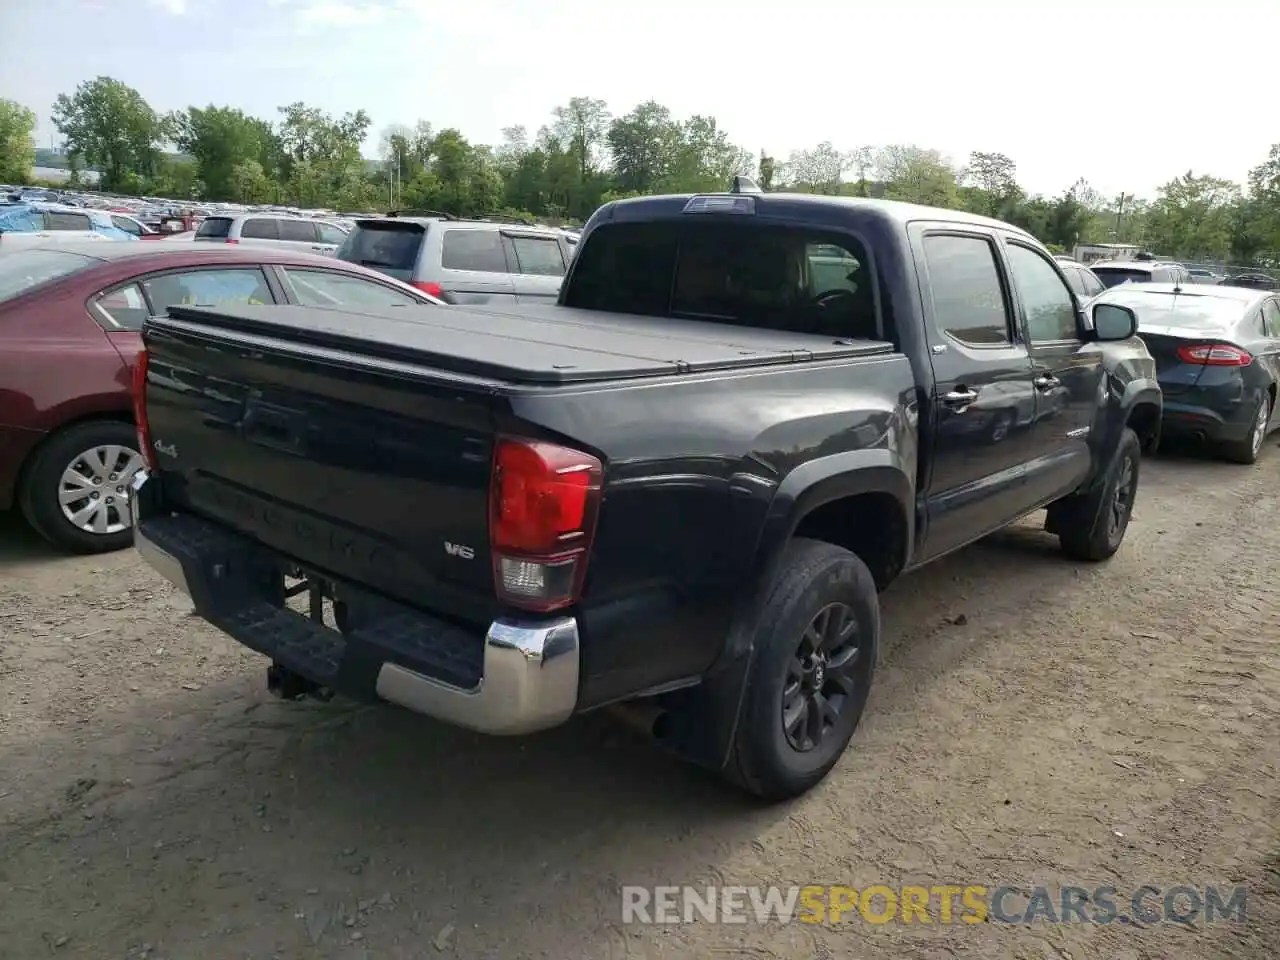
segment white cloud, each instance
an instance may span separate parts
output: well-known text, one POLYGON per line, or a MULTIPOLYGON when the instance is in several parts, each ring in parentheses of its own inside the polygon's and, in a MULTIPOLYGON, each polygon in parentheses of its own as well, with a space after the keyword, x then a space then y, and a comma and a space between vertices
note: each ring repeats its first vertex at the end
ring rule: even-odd
POLYGON ((150 0, 154 5, 159 7, 166 12, 173 15, 178 16, 184 15, 187 11, 187 0, 150 0))
POLYGON ((342 0, 311 0, 301 5, 298 14, 299 19, 305 23, 329 26, 356 26, 382 22, 386 13, 385 7, 375 3, 359 3, 342 0))

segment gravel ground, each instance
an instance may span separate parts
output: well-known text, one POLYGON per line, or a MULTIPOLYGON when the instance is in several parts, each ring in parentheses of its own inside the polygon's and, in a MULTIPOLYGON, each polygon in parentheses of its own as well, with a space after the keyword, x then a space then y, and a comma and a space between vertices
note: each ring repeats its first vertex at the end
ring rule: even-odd
POLYGON ((188 604, 129 552, 93 559, 59 557, 14 522, 0 524, 0 957, 183 958, 690 958, 1023 958, 1055 960, 1280 956, 1280 498, 1280 453, 1251 468, 1169 456, 1146 462, 1137 512, 1121 555, 1102 567, 1076 566, 1057 557, 1054 540, 1026 523, 898 582, 884 598, 886 643, 876 687, 854 744, 826 784, 796 803, 761 809, 597 717, 527 740, 484 739, 388 708, 274 702, 265 691, 265 662, 191 617, 188 604), (1114 886, 1248 884, 1247 923, 1123 925, 885 924, 622 925, 619 884, 946 884, 1114 886))

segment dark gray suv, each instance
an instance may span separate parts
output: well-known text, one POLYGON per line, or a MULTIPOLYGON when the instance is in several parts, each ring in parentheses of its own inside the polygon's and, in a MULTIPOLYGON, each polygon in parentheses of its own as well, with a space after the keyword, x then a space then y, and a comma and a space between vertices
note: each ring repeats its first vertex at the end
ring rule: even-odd
POLYGON ((383 272, 447 302, 457 304, 496 302, 549 302, 555 300, 574 248, 560 229, 488 220, 463 220, 444 216, 396 216, 358 220, 336 254, 337 258, 383 272))

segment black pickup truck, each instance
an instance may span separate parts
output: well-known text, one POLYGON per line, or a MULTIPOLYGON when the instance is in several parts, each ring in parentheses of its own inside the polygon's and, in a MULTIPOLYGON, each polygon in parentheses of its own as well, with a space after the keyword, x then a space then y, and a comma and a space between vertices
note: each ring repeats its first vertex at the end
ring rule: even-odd
POLYGON ((866 702, 879 647, 878 591, 902 574, 1047 506, 1046 527, 1073 561, 1104 561, 1120 546, 1136 496, 1141 449, 1157 444, 1162 402, 1152 362, 1125 307, 1103 306, 1084 316, 1054 259, 1028 233, 1000 222, 940 209, 840 198, 742 192, 612 201, 590 218, 556 305, 340 309, 304 307, 178 308, 145 324, 134 400, 148 470, 135 481, 136 545, 144 558, 192 597, 197 614, 272 661, 267 682, 286 696, 336 693, 388 702, 493 735, 530 733, 607 704, 648 716, 658 741, 766 799, 793 797, 821 781, 850 741, 866 702))

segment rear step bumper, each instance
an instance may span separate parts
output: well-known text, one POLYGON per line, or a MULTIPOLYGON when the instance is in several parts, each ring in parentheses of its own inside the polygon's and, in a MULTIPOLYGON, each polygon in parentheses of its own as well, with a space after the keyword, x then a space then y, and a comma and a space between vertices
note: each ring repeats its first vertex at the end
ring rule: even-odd
POLYGON ((190 514, 146 516, 145 477, 135 484, 135 502, 139 508, 134 542, 141 558, 192 598, 197 614, 241 643, 319 685, 352 697, 384 700, 462 727, 497 735, 523 734, 555 726, 570 718, 577 704, 580 662, 579 634, 576 619, 565 617, 552 620, 497 619, 483 636, 344 584, 335 585, 362 615, 342 634, 286 607, 269 588, 266 573, 288 562, 226 528, 190 514))

